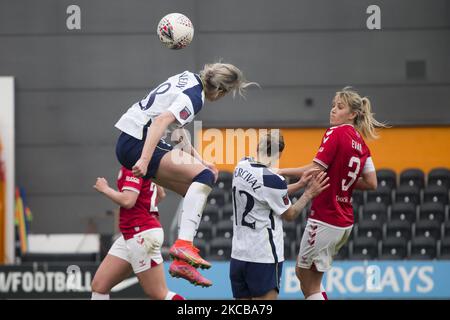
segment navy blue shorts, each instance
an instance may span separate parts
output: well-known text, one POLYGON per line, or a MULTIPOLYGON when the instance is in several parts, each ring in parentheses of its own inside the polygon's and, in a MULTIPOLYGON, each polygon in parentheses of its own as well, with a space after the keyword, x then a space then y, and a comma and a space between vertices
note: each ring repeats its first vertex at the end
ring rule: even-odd
MULTIPOLYGON (((144 130, 144 134, 142 140, 137 139, 123 132, 121 134, 118 139, 116 147, 116 155, 119 162, 125 167, 130 170, 140 158, 144 146, 146 135, 147 130, 144 130)), ((157 145, 148 166, 147 173, 144 179, 149 179, 154 178, 158 169, 161 160, 164 155, 173 149, 171 145, 161 140, 157 145)))
POLYGON ((283 262, 275 263, 256 263, 243 261, 231 258, 230 267, 230 277, 232 290, 234 298, 240 298, 259 297, 264 295, 275 288, 279 293, 283 262))

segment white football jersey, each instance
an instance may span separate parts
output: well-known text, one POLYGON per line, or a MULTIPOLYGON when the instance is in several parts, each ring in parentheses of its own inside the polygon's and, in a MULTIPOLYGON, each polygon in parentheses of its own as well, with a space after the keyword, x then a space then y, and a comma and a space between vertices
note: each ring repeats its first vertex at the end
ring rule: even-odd
POLYGON ((152 120, 164 112, 169 111, 174 115, 178 123, 171 124, 165 134, 164 137, 178 127, 181 127, 193 120, 195 116, 201 109, 204 103, 204 95, 202 83, 198 75, 188 71, 184 71, 183 73, 173 76, 153 90, 142 100, 133 104, 114 126, 120 130, 140 140, 143 138, 143 130, 145 126, 149 126, 152 120))
POLYGON ((264 165, 255 161, 251 158, 245 158, 239 162, 234 171, 232 186, 232 192, 234 211, 233 220, 232 258, 243 261, 263 263, 272 263, 284 261, 284 250, 283 229, 281 216, 291 205, 287 190, 287 183, 283 177, 274 173, 264 165))

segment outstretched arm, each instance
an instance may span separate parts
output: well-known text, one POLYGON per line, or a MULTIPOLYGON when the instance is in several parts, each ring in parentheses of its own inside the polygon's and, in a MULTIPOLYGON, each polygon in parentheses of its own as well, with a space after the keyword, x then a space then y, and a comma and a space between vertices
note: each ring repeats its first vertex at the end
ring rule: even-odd
POLYGON ((322 170, 316 167, 314 167, 310 169, 306 171, 305 171, 300 180, 294 183, 288 185, 288 195, 291 195, 307 185, 313 176, 315 177, 319 173, 324 170, 322 170))
POLYGON ((326 169, 314 162, 313 162, 309 164, 301 167, 295 168, 287 168, 279 169, 277 173, 284 176, 296 177, 301 178, 304 173, 312 169, 319 168, 322 170, 326 169))
POLYGON ((109 187, 107 180, 103 178, 98 177, 96 183, 93 187, 99 192, 102 193, 115 203, 124 208, 128 209, 133 208, 135 204, 139 194, 136 192, 129 190, 124 190, 122 193, 109 187))
POLYGON ((324 190, 330 187, 328 183, 329 179, 326 175, 326 172, 321 172, 314 177, 311 175, 309 179, 311 180, 302 196, 287 210, 282 214, 282 218, 288 221, 292 221, 296 219, 309 202, 310 201, 324 190))

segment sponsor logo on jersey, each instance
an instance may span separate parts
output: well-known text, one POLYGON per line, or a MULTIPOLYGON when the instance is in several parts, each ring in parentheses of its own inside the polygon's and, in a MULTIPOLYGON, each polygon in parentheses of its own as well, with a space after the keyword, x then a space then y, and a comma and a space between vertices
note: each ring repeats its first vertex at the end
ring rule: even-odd
POLYGON ((333 132, 333 130, 328 131, 326 133, 326 137, 323 138, 323 142, 324 144, 328 141, 329 137, 333 132))
POLYGON ((181 119, 185 120, 188 119, 191 114, 190 109, 189 111, 188 107, 185 107, 180 113, 179 115, 181 119))
POLYGON ((138 184, 139 184, 140 180, 139 182, 139 178, 136 177, 126 176, 126 181, 131 182, 138 184))

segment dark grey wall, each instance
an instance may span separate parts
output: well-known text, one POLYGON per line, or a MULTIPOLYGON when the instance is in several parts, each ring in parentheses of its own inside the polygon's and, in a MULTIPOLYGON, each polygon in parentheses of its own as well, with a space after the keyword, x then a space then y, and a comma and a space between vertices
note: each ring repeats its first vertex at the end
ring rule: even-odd
MULTIPOLYGON (((200 116, 207 126, 323 126, 327 124, 330 100, 336 90, 346 85, 353 85, 363 94, 371 97, 378 119, 397 125, 428 124, 450 124, 450 2, 445 0, 399 0, 395 1, 343 0, 285 0, 271 1, 249 0, 210 1, 180 0, 176 1, 100 0, 67 1, 63 0, 17 1, 0 0, 0 74, 16 76, 16 134, 17 182, 27 190, 30 207, 34 213, 32 232, 83 232, 89 230, 108 232, 112 229, 113 219, 104 213, 115 206, 94 192, 92 186, 97 176, 105 176, 114 185, 118 165, 113 151, 118 133, 112 126, 124 111, 151 88, 173 74, 186 70, 198 71, 204 63, 222 58, 239 66, 250 80, 259 82, 261 89, 250 89, 246 100, 227 97, 213 105, 206 105, 200 116), (180 51, 173 51, 163 48, 154 34, 160 17, 170 12, 182 12, 191 18, 196 29, 193 44, 180 51), (405 60, 426 60, 426 79, 414 80, 406 79, 405 60), (366 30, 366 7, 377 3, 381 8, 382 31, 366 30), (81 7, 82 27, 80 31, 66 29, 66 7, 74 3, 81 7), (308 108, 304 102, 306 98, 314 99, 314 106, 308 108)), ((163 224, 168 228, 179 198, 172 193, 160 207, 163 224)))

